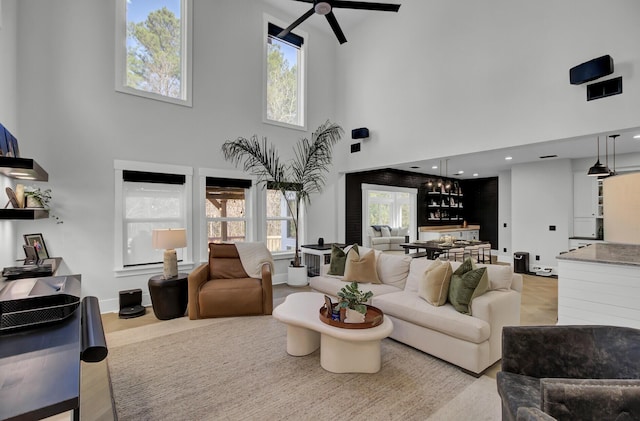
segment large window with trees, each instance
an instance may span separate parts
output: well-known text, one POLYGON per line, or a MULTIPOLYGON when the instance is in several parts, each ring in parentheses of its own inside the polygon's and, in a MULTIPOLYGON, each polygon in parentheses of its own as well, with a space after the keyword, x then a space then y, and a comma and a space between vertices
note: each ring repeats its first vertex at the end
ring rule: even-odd
MULTIPOLYGON (((185 228, 189 239, 191 236, 191 212, 192 168, 186 167, 127 161, 115 161, 115 204, 116 208, 115 221, 115 266, 117 275, 150 273, 157 272, 163 261, 163 250, 152 249, 152 233, 153 229, 185 228)), ((191 247, 176 249, 180 267, 191 267, 191 247)))
MULTIPOLYGON (((267 230, 266 237, 267 248, 273 253, 286 252, 295 252, 295 230, 294 219, 291 212, 295 210, 295 197, 296 193, 292 191, 288 191, 285 198, 280 190, 267 188, 266 193, 266 226, 267 230)), ((302 227, 298 227, 301 234, 305 231, 302 227)), ((298 221, 301 225, 304 219, 300 217, 298 221)))
POLYGON ((363 233, 367 233, 367 227, 371 225, 387 225, 393 227, 408 228, 411 237, 415 231, 417 222, 417 189, 400 187, 362 184, 363 200, 363 233))
POLYGON ((276 36, 287 26, 270 17, 265 15, 265 63, 263 120, 268 123, 297 128, 306 130, 305 101, 305 41, 307 34, 297 29, 295 33, 290 33, 283 39, 276 36))
POLYGON ((191 10, 192 0, 117 0, 116 21, 116 90, 127 93, 189 106, 191 105, 191 10))

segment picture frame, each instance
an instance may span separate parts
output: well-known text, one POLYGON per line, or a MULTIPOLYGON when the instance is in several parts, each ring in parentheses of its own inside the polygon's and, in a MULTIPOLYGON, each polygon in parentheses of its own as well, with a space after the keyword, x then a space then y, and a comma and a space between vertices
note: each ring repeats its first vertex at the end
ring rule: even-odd
POLYGON ((49 257, 43 237, 42 233, 35 233, 33 234, 27 234, 23 235, 26 245, 34 247, 37 253, 39 259, 48 259, 49 257))

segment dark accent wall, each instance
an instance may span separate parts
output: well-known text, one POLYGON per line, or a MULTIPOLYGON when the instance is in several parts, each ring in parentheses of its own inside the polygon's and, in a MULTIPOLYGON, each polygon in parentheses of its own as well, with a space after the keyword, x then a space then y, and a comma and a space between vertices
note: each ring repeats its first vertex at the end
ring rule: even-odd
POLYGON ((493 249, 498 249, 498 177, 491 178, 471 179, 461 181, 464 195, 464 205, 465 209, 464 214, 465 219, 469 224, 480 225, 480 239, 484 241, 490 241, 493 249))
MULTIPOLYGON (((414 188, 418 188, 418 208, 417 212, 418 226, 434 225, 427 222, 427 207, 421 206, 425 199, 425 183, 430 179, 439 178, 439 176, 389 169, 385 169, 346 174, 345 199, 346 206, 345 213, 346 217, 345 240, 346 244, 360 243, 362 236, 362 184, 372 184, 414 188)), ((473 180, 457 180, 463 190, 464 197, 465 219, 470 223, 477 223, 481 225, 480 239, 491 241, 493 249, 497 248, 498 232, 497 228, 498 216, 497 177, 473 180), (486 194, 486 198, 480 197, 486 194)), ((461 222, 441 222, 450 226, 461 222)))

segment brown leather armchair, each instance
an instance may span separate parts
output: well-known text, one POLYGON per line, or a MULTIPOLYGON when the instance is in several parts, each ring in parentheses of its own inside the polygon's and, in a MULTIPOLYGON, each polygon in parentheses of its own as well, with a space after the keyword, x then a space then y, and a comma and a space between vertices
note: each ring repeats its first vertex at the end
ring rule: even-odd
POLYGON ((237 249, 234 244, 219 244, 209 243, 209 263, 198 266, 188 277, 188 313, 190 319, 195 319, 230 316, 257 315, 270 315, 273 309, 271 265, 264 263, 261 268, 261 279, 250 278, 243 266, 237 249))

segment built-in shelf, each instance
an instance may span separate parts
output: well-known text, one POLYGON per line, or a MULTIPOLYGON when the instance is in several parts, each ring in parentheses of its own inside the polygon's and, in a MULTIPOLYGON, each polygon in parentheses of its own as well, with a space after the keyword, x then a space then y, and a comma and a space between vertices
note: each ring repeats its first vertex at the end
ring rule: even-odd
POLYGON ((23 180, 44 181, 48 181, 48 173, 36 162, 32 159, 26 158, 4 157, 0 157, 0 173, 10 178, 23 180))
POLYGON ((0 209, 0 219, 27 220, 40 219, 49 218, 49 211, 45 209, 26 208, 22 209, 0 209))

